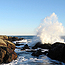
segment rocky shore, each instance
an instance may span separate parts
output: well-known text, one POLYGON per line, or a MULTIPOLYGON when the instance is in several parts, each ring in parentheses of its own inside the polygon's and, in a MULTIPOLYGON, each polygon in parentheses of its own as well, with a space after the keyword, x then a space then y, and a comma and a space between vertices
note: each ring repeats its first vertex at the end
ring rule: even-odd
MULTIPOLYGON (((60 42, 56 42, 53 44, 47 43, 49 44, 43 44, 40 42, 36 43, 36 44, 33 48, 32 46, 32 50, 27 44, 25 45, 23 45, 25 46, 19 49, 23 50, 27 50, 25 51, 28 52, 32 52, 31 56, 32 55, 33 56, 37 56, 38 57, 40 55, 44 54, 51 58, 52 59, 60 61, 65 63, 65 44, 60 42), (44 49, 49 49, 44 52, 41 51, 44 51, 44 49), (28 50, 25 49, 30 49, 28 50), (36 49, 37 49, 37 50, 36 51, 36 49)), ((12 41, 16 41, 23 40, 23 38, 13 37, 0 35, 0 64, 3 63, 8 63, 12 61, 13 60, 17 59, 17 55, 14 51, 16 47, 17 46, 13 43, 12 42, 12 41)))
POLYGON ((11 62, 11 61, 16 59, 17 58, 17 54, 14 52, 15 48, 15 44, 11 42, 13 40, 9 39, 13 37, 9 37, 5 35, 0 35, 0 64, 3 63, 7 63, 11 62))
POLYGON ((60 42, 56 42, 53 44, 41 44, 41 42, 38 42, 33 48, 32 46, 33 49, 40 48, 42 49, 37 50, 37 51, 32 53, 33 56, 38 56, 44 54, 51 58, 52 59, 60 61, 65 63, 65 44, 60 42), (49 49, 49 51, 44 52, 40 51, 43 49, 49 49))

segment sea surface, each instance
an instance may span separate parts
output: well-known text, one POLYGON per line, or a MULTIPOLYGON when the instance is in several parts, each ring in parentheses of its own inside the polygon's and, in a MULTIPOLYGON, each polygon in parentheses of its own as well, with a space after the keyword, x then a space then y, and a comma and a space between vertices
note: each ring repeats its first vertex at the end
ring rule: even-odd
MULTIPOLYGON (((15 50, 16 54, 17 52, 18 58, 15 60, 14 60, 11 62, 7 64, 0 64, 3 65, 65 65, 65 63, 55 60, 53 60, 45 55, 44 54, 39 56, 39 57, 34 56, 30 55, 33 53, 31 52, 26 52, 25 50, 21 51, 21 49, 16 49, 15 50)), ((15 36, 15 37, 27 39, 28 42, 22 43, 25 44, 31 44, 31 42, 34 36, 15 36)), ((19 47, 22 48, 24 46, 22 45, 20 46, 16 46, 19 48, 19 47)))

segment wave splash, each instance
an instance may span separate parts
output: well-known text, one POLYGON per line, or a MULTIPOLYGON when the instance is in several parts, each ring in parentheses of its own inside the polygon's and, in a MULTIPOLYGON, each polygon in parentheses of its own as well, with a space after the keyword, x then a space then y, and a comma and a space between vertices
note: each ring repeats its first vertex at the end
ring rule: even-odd
POLYGON ((62 23, 58 22, 58 18, 56 14, 54 13, 53 13, 49 16, 45 17, 45 18, 42 22, 37 29, 37 36, 32 40, 36 39, 37 40, 31 42, 35 42, 35 43, 40 41, 44 44, 45 43, 51 43, 52 44, 54 42, 58 42, 59 41, 64 42, 64 39, 61 39, 60 37, 63 33, 64 35, 64 26, 63 28, 62 23))

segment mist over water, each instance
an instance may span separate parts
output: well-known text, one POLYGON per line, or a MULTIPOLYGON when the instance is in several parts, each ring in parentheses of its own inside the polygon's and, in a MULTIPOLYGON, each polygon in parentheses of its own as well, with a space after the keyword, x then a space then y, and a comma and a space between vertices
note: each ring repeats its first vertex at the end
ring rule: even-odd
POLYGON ((45 17, 45 18, 42 22, 37 29, 37 36, 32 40, 35 40, 31 42, 37 43, 35 42, 40 42, 40 40, 43 44, 46 43, 51 43, 51 44, 55 42, 60 42, 58 41, 63 42, 64 42, 64 39, 61 39, 60 36, 64 34, 64 26, 63 28, 62 23, 58 22, 58 18, 56 14, 54 13, 53 13, 49 16, 45 17))

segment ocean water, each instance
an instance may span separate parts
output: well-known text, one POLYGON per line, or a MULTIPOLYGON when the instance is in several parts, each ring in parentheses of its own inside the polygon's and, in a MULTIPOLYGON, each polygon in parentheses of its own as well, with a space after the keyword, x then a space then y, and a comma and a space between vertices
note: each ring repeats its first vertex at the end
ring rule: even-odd
MULTIPOLYGON (((18 58, 15 60, 14 60, 11 62, 7 64, 0 64, 3 65, 64 65, 64 63, 59 61, 50 59, 50 58, 45 55, 44 54, 39 56, 39 57, 34 56, 30 55, 33 53, 31 52, 26 52, 25 50, 21 51, 21 49, 16 49, 15 50, 16 54, 17 52, 18 58)), ((17 36, 15 37, 27 39, 28 42, 30 39, 30 42, 26 44, 32 44, 31 43, 31 42, 34 37, 35 36, 17 36)), ((17 47, 20 47, 22 48, 23 45, 19 46, 17 47)), ((27 43, 23 43, 25 44, 27 43)))
MULTIPOLYGON (((42 44, 46 43, 47 45, 48 43, 53 44, 55 42, 64 42, 65 44, 65 29, 61 22, 58 21, 58 18, 56 14, 54 13, 51 14, 51 15, 44 18, 44 19, 36 30, 37 33, 36 36, 17 36, 15 37, 27 39, 27 42, 23 43, 24 45, 17 46, 18 48, 22 48, 25 44, 27 44, 31 47, 30 48, 36 44, 38 42, 42 42, 42 44)), ((15 51, 18 55, 18 58, 17 59, 12 61, 11 63, 5 64, 3 65, 65 65, 65 63, 55 60, 50 59, 50 58, 45 55, 40 55, 39 57, 33 56, 30 54, 33 52, 26 52, 25 50, 21 51, 21 49, 15 49, 15 51)))

